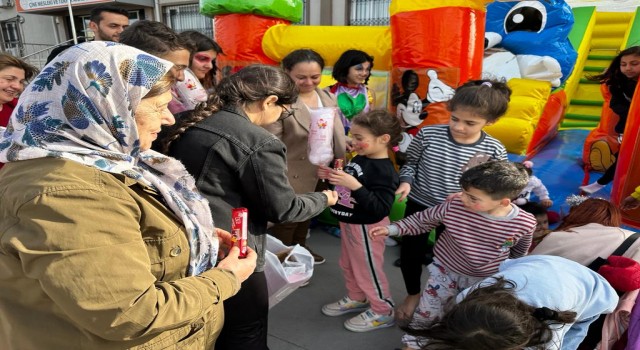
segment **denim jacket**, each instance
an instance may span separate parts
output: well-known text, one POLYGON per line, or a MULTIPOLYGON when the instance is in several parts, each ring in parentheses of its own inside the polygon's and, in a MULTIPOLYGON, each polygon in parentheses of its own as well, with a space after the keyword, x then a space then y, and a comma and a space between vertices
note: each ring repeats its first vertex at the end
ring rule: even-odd
POLYGON ((226 230, 231 229, 231 209, 238 207, 247 207, 249 214, 249 243, 258 253, 257 271, 261 271, 264 265, 265 237, 267 222, 298 222, 307 220, 319 214, 327 205, 327 196, 318 192, 296 195, 287 178, 286 148, 278 138, 261 127, 253 124, 241 109, 224 108, 190 128, 176 141, 171 146, 169 155, 181 160, 189 171, 196 179, 196 186, 209 201, 215 226, 226 230))

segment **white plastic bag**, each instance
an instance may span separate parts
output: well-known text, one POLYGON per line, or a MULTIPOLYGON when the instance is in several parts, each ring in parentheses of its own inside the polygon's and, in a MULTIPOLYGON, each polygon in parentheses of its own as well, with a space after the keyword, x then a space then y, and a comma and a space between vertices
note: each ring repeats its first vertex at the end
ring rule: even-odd
POLYGON ((313 273, 314 259, 310 252, 299 245, 291 247, 286 246, 279 240, 271 235, 267 235, 267 250, 265 253, 265 267, 264 271, 267 282, 269 297, 269 307, 271 308, 281 301, 298 288, 301 284, 310 279, 313 273), (282 264, 276 254, 286 250, 291 250, 282 264))
POLYGON ((193 110, 199 103, 207 101, 208 96, 207 92, 192 71, 188 67, 184 71, 185 80, 176 82, 172 88, 173 100, 169 105, 169 110, 174 114, 182 112, 186 110, 193 110))
POLYGON ((328 166, 334 158, 333 149, 333 139, 334 121, 337 111, 337 107, 323 107, 310 109, 311 121, 308 140, 308 157, 310 162, 315 165, 321 165, 328 166))

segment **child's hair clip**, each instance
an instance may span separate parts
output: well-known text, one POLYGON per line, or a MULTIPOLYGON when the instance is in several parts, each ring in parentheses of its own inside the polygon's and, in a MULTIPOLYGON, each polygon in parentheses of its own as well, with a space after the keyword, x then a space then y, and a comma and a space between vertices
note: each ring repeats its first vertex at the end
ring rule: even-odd
POLYGON ((488 81, 486 81, 482 83, 481 86, 485 86, 492 87, 492 83, 488 81))
POLYGON ((532 161, 526 160, 528 161, 523 161, 522 164, 525 168, 532 169, 532 168, 534 164, 532 161))

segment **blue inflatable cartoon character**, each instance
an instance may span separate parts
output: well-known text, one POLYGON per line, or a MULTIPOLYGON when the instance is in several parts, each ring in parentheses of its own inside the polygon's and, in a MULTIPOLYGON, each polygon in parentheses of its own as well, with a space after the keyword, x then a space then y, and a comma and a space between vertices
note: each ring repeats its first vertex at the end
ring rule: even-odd
POLYGON ((549 81, 555 87, 559 86, 570 76, 578 55, 567 38, 574 22, 573 14, 569 5, 564 0, 543 0, 541 1, 528 1, 494 2, 487 6, 487 15, 485 41, 486 48, 501 47, 515 55, 520 72, 521 78, 549 81))

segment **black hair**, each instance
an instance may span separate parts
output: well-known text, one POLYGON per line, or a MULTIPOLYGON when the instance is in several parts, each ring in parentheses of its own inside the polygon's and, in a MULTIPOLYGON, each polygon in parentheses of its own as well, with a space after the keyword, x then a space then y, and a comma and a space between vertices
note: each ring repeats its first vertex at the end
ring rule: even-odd
POLYGON ((102 19, 102 13, 106 12, 123 15, 129 19, 129 14, 127 10, 123 8, 111 5, 99 5, 92 9, 90 13, 90 21, 98 24, 102 19))
POLYGON ((161 152, 167 153, 172 142, 176 140, 189 128, 220 110, 224 106, 242 107, 252 103, 260 101, 272 95, 278 96, 277 105, 285 105, 295 103, 298 97, 298 90, 293 80, 281 68, 267 65, 255 64, 244 68, 232 75, 222 79, 214 91, 210 94, 207 102, 199 104, 194 110, 187 114, 168 133, 161 141, 161 152))
POLYGON ((461 302, 452 306, 437 323, 425 329, 407 329, 408 333, 421 337, 428 338, 428 343, 423 345, 421 349, 436 350, 507 350, 522 349, 530 347, 541 350, 546 349, 546 344, 553 339, 552 327, 575 322, 577 312, 552 310, 546 307, 537 308, 522 301, 514 294, 517 286, 514 282, 498 276, 493 284, 487 285, 482 285, 469 292, 461 302))
MULTIPOLYGON (((179 35, 183 38, 190 41, 193 45, 194 49, 191 54, 190 59, 190 66, 193 59, 194 54, 198 52, 213 50, 218 55, 225 55, 219 44, 207 36, 199 32, 192 30, 180 32, 179 35)), ((215 78, 218 69, 215 58, 212 63, 212 69, 204 78, 202 82, 204 88, 208 90, 215 86, 215 78)))
POLYGON ((587 77, 591 80, 597 81, 601 83, 605 83, 610 86, 622 86, 623 82, 629 79, 621 72, 620 68, 621 60, 623 56, 633 55, 640 56, 640 46, 632 46, 620 52, 611 62, 607 69, 601 74, 587 77))
POLYGON ((546 216, 548 212, 546 208, 539 203, 530 201, 518 207, 522 208, 521 209, 535 216, 541 216, 545 215, 546 216))
MULTIPOLYGON (((355 50, 351 49, 344 52, 339 58, 334 65, 332 72, 332 77, 337 81, 341 83, 346 84, 347 82, 347 78, 350 68, 359 64, 366 62, 370 63, 369 69, 372 70, 374 58, 365 52, 359 50, 355 50)), ((367 84, 370 76, 370 73, 364 83, 367 84)))
POLYGON ((194 45, 188 40, 180 36, 172 29, 166 25, 160 22, 147 20, 140 20, 127 27, 120 35, 119 43, 128 45, 156 56, 162 57, 173 51, 180 50, 187 50, 191 53, 194 49, 194 45))
POLYGON ((511 162, 493 160, 473 167, 465 171, 461 176, 459 182, 461 187, 466 190, 472 187, 480 190, 484 192, 494 200, 500 200, 506 198, 510 199, 514 198, 526 187, 529 177, 525 171, 511 162))
POLYGON ((351 123, 361 126, 369 130, 376 137, 386 134, 390 134, 390 139, 388 144, 390 148, 397 146, 402 138, 402 128, 399 119, 385 110, 381 109, 375 109, 368 112, 359 114, 352 119, 351 123))
POLYGON ((287 71, 291 71, 295 65, 299 63, 306 62, 314 62, 319 65, 321 70, 324 68, 325 64, 324 60, 320 54, 313 50, 309 49, 299 49, 293 51, 283 58, 281 63, 284 70, 287 71))
POLYGON ((448 103, 448 107, 449 111, 454 112, 459 109, 466 109, 483 118, 492 123, 502 116, 506 111, 510 100, 511 90, 506 83, 493 80, 471 80, 457 88, 455 94, 448 103))

